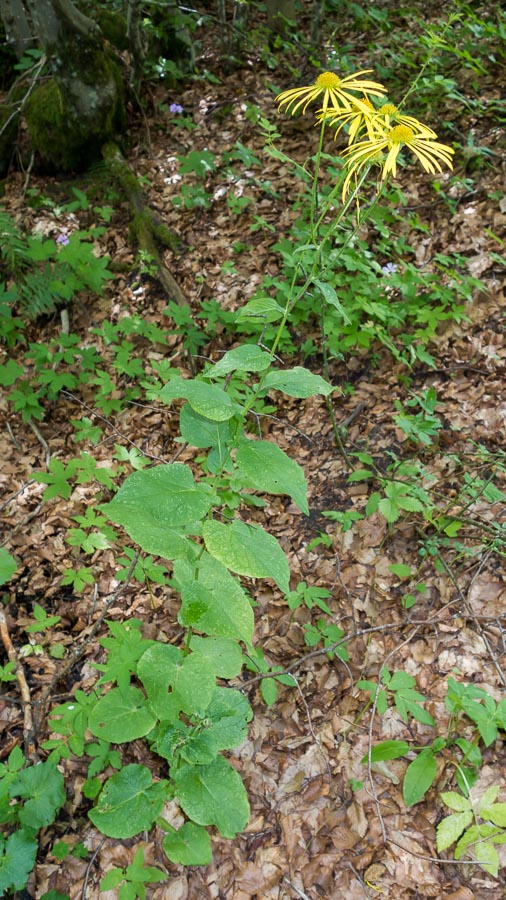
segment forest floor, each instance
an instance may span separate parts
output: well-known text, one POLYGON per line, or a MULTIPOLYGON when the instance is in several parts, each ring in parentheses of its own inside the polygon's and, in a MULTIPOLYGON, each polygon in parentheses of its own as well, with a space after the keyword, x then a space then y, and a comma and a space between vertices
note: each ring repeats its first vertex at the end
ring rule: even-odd
MULTIPOLYGON (((167 869, 170 881, 148 889, 148 896, 179 898, 348 898, 503 898, 506 884, 502 870, 496 880, 476 865, 455 864, 450 851, 436 853, 435 825, 447 814, 439 792, 455 789, 454 769, 442 754, 437 779, 422 801, 406 810, 401 787, 407 759, 393 759, 371 772, 361 761, 371 744, 398 738, 429 746, 436 731, 410 718, 408 726, 393 705, 382 715, 365 708, 369 695, 355 686, 360 679, 376 680, 382 668, 412 674, 441 735, 445 735, 450 717, 444 702, 448 676, 483 687, 498 702, 506 685, 506 562, 499 543, 487 539, 488 530, 506 520, 506 362, 504 274, 494 258, 506 221, 504 174, 495 130, 486 119, 467 123, 477 144, 495 150, 447 204, 432 190, 430 177, 404 169, 399 180, 411 210, 416 209, 423 228, 405 234, 417 265, 426 266, 439 252, 459 252, 482 285, 465 309, 466 319, 446 322, 429 348, 436 366, 416 364, 411 372, 381 345, 330 361, 336 419, 345 429, 345 451, 374 453, 375 459, 421 459, 446 504, 458 496, 464 479, 493 481, 498 493, 469 492, 469 524, 434 555, 419 555, 431 534, 428 524, 408 512, 391 526, 378 511, 342 529, 322 512, 364 508, 369 484, 349 481, 349 469, 335 442, 324 399, 293 400, 276 393, 276 415, 263 421, 262 430, 303 466, 309 486, 310 517, 304 517, 286 497, 276 497, 255 514, 278 539, 289 558, 293 581, 327 589, 332 622, 343 630, 350 659, 344 661, 304 642, 304 624, 316 623, 322 612, 303 605, 292 611, 272 584, 254 585, 256 638, 268 661, 296 675, 297 688, 280 686, 278 700, 268 709, 250 672, 238 679, 255 712, 248 740, 230 756, 245 782, 252 811, 248 827, 232 843, 213 834, 213 863, 207 867, 186 869, 166 863, 156 835, 143 842, 147 863, 167 869), (443 426, 430 445, 412 443, 394 421, 395 405, 434 387, 443 426), (407 584, 390 567, 405 563, 425 586, 411 607, 402 602, 407 584)), ((129 137, 128 161, 138 176, 145 176, 145 196, 164 222, 180 236, 182 246, 165 260, 196 314, 204 300, 216 298, 224 309, 235 311, 253 294, 263 274, 277 274, 280 260, 272 247, 293 220, 293 177, 285 165, 265 155, 258 127, 245 117, 246 103, 255 105, 278 126, 284 151, 302 161, 317 147, 313 121, 277 115, 270 83, 289 87, 253 61, 229 75, 214 66, 219 85, 196 81, 171 94, 158 88, 144 117, 138 115, 129 137), (232 216, 224 199, 229 188, 226 174, 213 173, 209 208, 177 209, 171 200, 179 191, 176 156, 205 148, 220 157, 239 141, 262 160, 262 177, 270 181, 278 196, 269 195, 247 176, 234 187, 252 202, 232 216), (176 129, 167 105, 177 102, 197 125, 195 130, 176 129), (259 215, 272 229, 250 230, 259 215), (234 254, 237 241, 248 249, 234 254)), ((22 658, 42 742, 48 736, 38 711, 69 699, 76 688, 89 691, 98 676, 90 663, 102 660, 103 651, 91 628, 112 595, 107 620, 142 619, 146 636, 176 641, 178 630, 167 586, 127 584, 118 592, 116 549, 99 550, 83 564, 93 566, 95 581, 78 594, 61 585, 61 575, 80 555, 65 543, 65 533, 101 489, 95 485, 76 486, 69 497, 41 501, 44 485, 33 480, 33 472, 46 470, 50 458, 65 463, 77 453, 70 420, 86 415, 105 430, 97 446, 83 446, 104 466, 114 466, 113 445, 134 446, 154 460, 192 462, 192 453, 177 443, 177 419, 166 406, 134 404, 102 418, 93 413, 93 387, 78 396, 60 394, 33 429, 2 398, 0 437, 3 539, 19 565, 6 590, 9 633, 17 651, 28 643, 24 630, 36 603, 61 620, 50 636, 66 650, 82 645, 84 656, 60 681, 56 677, 66 662, 52 657, 45 637, 41 653, 22 658)), ((63 817, 43 834, 38 862, 27 889, 34 898, 51 889, 69 893, 71 900, 99 898, 99 880, 113 866, 128 866, 139 841, 105 841, 87 819, 82 789, 86 769, 75 759, 64 764, 71 795, 63 817), (50 853, 56 838, 86 845, 87 859, 70 856, 61 863, 50 853)), ((156 280, 142 274, 129 238, 127 208, 117 210, 99 243, 118 274, 102 294, 71 309, 71 332, 103 349, 90 330, 135 313, 167 330, 166 298, 156 280)), ((6 180, 4 205, 20 225, 52 236, 92 224, 91 210, 62 215, 26 204, 25 175, 15 172, 6 180)), ((492 784, 506 800, 504 733, 487 748, 482 744, 483 763, 473 793, 478 797, 492 784)), ((15 682, 6 684, 0 702, 3 759, 22 738, 23 716, 15 682)), ((71 185, 92 191, 87 181, 32 175, 28 185, 59 203, 72 198, 71 185)), ((188 370, 180 336, 174 334, 168 347, 146 346, 147 361, 169 355, 172 365, 188 370)), ((26 340, 43 343, 60 334, 58 315, 31 324, 26 340)), ((212 360, 242 339, 221 329, 199 352, 212 360)), ((289 360, 322 374, 320 356, 304 359, 289 360)), ((455 173, 467 178, 467 161, 456 154, 455 173)), ((145 751, 132 745, 132 760, 146 762, 145 751)), ((496 71, 487 89, 502 94, 496 71)), ((475 732, 469 720, 460 734, 471 739, 475 732)))

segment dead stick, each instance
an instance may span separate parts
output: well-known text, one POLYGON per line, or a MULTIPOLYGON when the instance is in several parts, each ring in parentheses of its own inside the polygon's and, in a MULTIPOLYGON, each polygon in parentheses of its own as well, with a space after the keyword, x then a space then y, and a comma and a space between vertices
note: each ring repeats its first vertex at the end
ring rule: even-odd
POLYGON ((36 753, 34 741, 34 731, 30 692, 28 686, 23 669, 11 640, 6 618, 3 610, 0 610, 0 635, 7 654, 10 661, 15 663, 15 674, 18 683, 23 705, 24 715, 24 736, 25 756, 35 762, 36 760, 36 753))

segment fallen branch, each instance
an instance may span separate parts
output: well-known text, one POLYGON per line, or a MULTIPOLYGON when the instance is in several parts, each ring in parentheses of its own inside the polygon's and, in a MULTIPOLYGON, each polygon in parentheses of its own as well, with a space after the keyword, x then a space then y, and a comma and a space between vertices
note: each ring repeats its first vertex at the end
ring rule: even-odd
POLYGON ((24 719, 24 725, 23 729, 25 754, 27 758, 33 762, 37 761, 34 739, 34 729, 30 693, 23 669, 11 640, 7 622, 4 611, 0 609, 0 636, 9 660, 15 664, 15 673, 19 688, 23 705, 24 719))
POLYGON ((102 154, 113 176, 121 188, 129 204, 132 214, 131 226, 139 245, 151 258, 156 266, 158 278, 169 298, 174 300, 180 305, 190 305, 189 301, 163 261, 160 248, 174 248, 177 239, 173 233, 159 220, 154 212, 147 204, 139 181, 127 162, 116 144, 109 142, 102 147, 102 154))

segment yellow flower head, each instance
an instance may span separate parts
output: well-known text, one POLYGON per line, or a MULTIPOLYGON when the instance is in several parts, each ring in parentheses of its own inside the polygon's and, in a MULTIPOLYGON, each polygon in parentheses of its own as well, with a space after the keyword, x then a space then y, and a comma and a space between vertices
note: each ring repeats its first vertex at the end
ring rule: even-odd
POLYGON ((373 140, 376 135, 372 122, 372 118, 376 112, 375 108, 369 99, 364 98, 360 101, 355 101, 354 106, 351 110, 344 110, 330 105, 326 111, 322 110, 318 110, 317 117, 318 124, 325 120, 330 126, 336 126, 334 140, 344 126, 349 125, 348 138, 348 144, 355 142, 362 132, 366 131, 369 138, 373 140))
POLYGON ((385 92, 385 88, 379 83, 360 78, 373 70, 362 70, 354 74, 341 78, 336 74, 328 71, 319 75, 313 85, 291 89, 283 92, 276 97, 280 110, 284 105, 287 111, 291 110, 292 115, 303 105, 303 114, 309 104, 323 95, 322 112, 326 112, 330 103, 336 113, 340 110, 351 111, 358 105, 364 102, 364 98, 356 98, 352 92, 358 92, 363 95, 382 96, 385 92))
POLYGON ((418 133, 408 124, 398 124, 375 138, 362 141, 347 148, 344 153, 347 157, 348 173, 343 186, 343 201, 347 194, 352 178, 367 165, 378 160, 378 153, 382 153, 382 179, 386 178, 390 173, 396 178, 397 160, 402 148, 407 147, 415 155, 425 171, 435 174, 442 171, 442 162, 452 169, 452 157, 455 151, 450 147, 436 141, 422 133, 418 133))
POLYGON ((428 138, 434 139, 438 136, 432 129, 420 122, 414 117, 402 114, 394 104, 390 103, 385 103, 379 109, 375 111, 374 122, 380 132, 398 125, 405 125, 411 128, 416 134, 423 135, 428 138))

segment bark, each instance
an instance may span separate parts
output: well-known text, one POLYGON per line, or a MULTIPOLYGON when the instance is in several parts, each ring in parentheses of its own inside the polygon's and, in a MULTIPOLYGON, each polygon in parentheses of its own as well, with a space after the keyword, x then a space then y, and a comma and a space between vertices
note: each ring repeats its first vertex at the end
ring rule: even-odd
POLYGON ((138 180, 117 146, 113 143, 108 143, 101 150, 113 176, 121 188, 129 204, 132 215, 131 225, 140 247, 150 255, 156 266, 159 280, 163 287, 169 299, 175 300, 178 304, 189 306, 189 301, 164 263, 162 257, 162 249, 169 247, 173 249, 177 242, 176 236, 159 220, 154 212, 147 204, 138 180))
MULTIPOLYGON (((99 27, 93 20, 79 11, 70 0, 0 0, 0 14, 13 45, 22 53, 29 33, 43 50, 53 77, 32 89, 23 110, 33 149, 40 161, 56 170, 75 171, 87 165, 100 155, 101 145, 121 131, 125 120, 122 79, 119 64, 105 47, 99 27)), ((2 148, 2 160, 7 152, 2 148)))
POLYGON ((21 0, 0 0, 0 17, 4 26, 8 43, 12 45, 17 57, 21 58, 26 51, 35 45, 32 27, 27 16, 27 12, 23 6, 21 0))

